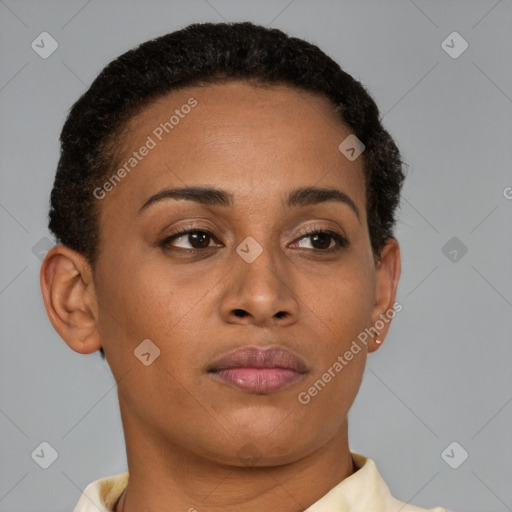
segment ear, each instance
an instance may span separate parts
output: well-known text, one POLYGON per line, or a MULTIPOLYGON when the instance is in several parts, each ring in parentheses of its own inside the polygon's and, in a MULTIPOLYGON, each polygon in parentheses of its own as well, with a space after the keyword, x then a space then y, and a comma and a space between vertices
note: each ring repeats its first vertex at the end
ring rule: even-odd
POLYGON ((70 348, 79 353, 86 354, 95 352, 101 348, 101 344, 97 327, 98 311, 91 267, 83 256, 63 245, 57 245, 48 251, 42 264, 40 272, 40 282, 45 308, 52 325, 70 348))
POLYGON ((369 346, 368 352, 372 352, 376 351, 384 340, 388 332, 392 319, 398 311, 402 309, 401 305, 395 303, 396 293, 401 271, 401 265, 400 248, 397 240, 391 237, 387 239, 376 264, 376 277, 375 300, 371 316, 372 326, 369 330, 373 333, 373 339, 369 346))

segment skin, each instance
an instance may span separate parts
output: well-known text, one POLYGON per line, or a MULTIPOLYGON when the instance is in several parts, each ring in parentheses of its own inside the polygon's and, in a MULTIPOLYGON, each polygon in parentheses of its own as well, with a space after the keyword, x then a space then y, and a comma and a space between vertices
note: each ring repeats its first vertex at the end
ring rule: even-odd
MULTIPOLYGON (((308 390, 366 328, 394 305, 400 270, 400 248, 394 237, 388 240, 377 262, 372 252, 367 225, 363 157, 350 162, 337 147, 352 131, 339 120, 325 98, 284 86, 254 87, 242 81, 176 91, 146 107, 131 123, 123 141, 124 162, 171 113, 193 96, 199 104, 100 202, 101 254, 94 269, 78 254, 61 244, 49 250, 41 269, 41 284, 46 308, 53 326, 72 349, 86 355, 102 347, 118 385, 118 395, 126 442, 130 480, 116 511, 219 511, 304 510, 354 471, 347 438, 347 415, 360 386, 367 354, 380 346, 373 338, 306 406, 298 401, 298 393, 308 390), (305 361, 308 370, 300 380, 274 393, 253 394, 216 380, 205 370, 214 359, 246 345, 282 345, 305 361), (233 194, 233 206, 204 205, 188 200, 164 199, 137 213, 146 200, 161 189, 196 185, 211 186, 233 194), (332 201, 286 208, 283 200, 292 189, 311 186, 339 189, 352 199, 361 218, 345 203, 332 201), (163 250, 158 244, 181 226, 212 231, 209 248, 187 253, 186 248, 202 247, 185 234, 163 250), (349 245, 329 254, 322 248, 337 246, 333 238, 318 242, 303 233, 304 228, 332 229, 349 240, 349 245), (235 250, 247 236, 254 238, 264 250, 254 262, 248 264, 235 250), (162 353, 147 367, 133 353, 144 339, 150 339, 162 353), (240 457, 240 451, 254 455, 251 462, 240 457)), ((390 322, 380 332, 379 340, 385 339, 390 322)))

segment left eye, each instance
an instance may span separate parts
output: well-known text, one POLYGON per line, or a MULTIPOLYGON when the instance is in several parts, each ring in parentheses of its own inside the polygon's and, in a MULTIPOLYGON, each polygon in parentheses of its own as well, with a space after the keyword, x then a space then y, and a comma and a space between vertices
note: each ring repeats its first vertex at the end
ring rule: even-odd
POLYGON ((170 237, 165 240, 165 245, 171 245, 175 247, 186 249, 203 249, 209 247, 211 242, 214 238, 212 234, 206 231, 187 231, 189 232, 179 233, 170 237), (179 244, 187 244, 188 242, 188 246, 179 244))
POLYGON ((299 247, 316 249, 322 251, 334 248, 337 244, 340 247, 345 247, 347 244, 347 240, 343 237, 337 233, 333 232, 323 231, 316 231, 318 232, 309 233, 305 235, 300 239, 298 243, 299 247), (304 244, 304 241, 310 239, 310 247, 304 244))

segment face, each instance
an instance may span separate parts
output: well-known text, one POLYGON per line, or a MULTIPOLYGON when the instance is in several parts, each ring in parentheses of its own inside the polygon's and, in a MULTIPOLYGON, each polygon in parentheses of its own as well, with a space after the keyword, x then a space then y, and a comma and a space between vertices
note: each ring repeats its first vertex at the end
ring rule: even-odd
POLYGON ((114 185, 99 191, 101 251, 94 273, 95 327, 117 382, 123 418, 198 456, 233 465, 243 465, 245 455, 272 465, 290 462, 317 451, 346 427, 346 416, 360 386, 367 352, 375 348, 370 340, 348 362, 344 356, 358 336, 393 304, 395 281, 375 263, 368 232, 362 156, 350 162, 337 147, 352 131, 341 123, 325 98, 281 86, 255 88, 240 81, 226 84, 183 89, 154 102, 130 122, 123 140, 120 168, 127 163, 114 185), (344 361, 341 372, 335 364, 341 355, 344 361))

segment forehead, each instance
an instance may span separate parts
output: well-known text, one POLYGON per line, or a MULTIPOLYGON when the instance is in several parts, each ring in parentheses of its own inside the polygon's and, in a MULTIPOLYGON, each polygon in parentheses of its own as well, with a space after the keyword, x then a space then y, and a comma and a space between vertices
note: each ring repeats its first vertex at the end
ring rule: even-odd
POLYGON ((338 187, 351 194, 353 200, 364 210, 365 196, 362 157, 350 162, 337 147, 351 132, 350 128, 342 123, 329 101, 322 96, 282 85, 253 86, 245 82, 228 82, 221 84, 191 87, 175 91, 151 103, 128 122, 120 141, 123 149, 118 164, 125 167, 124 177, 109 195, 107 202, 120 202, 140 205, 144 198, 167 186, 209 184, 231 191, 242 201, 264 202, 274 191, 309 186, 338 187))

